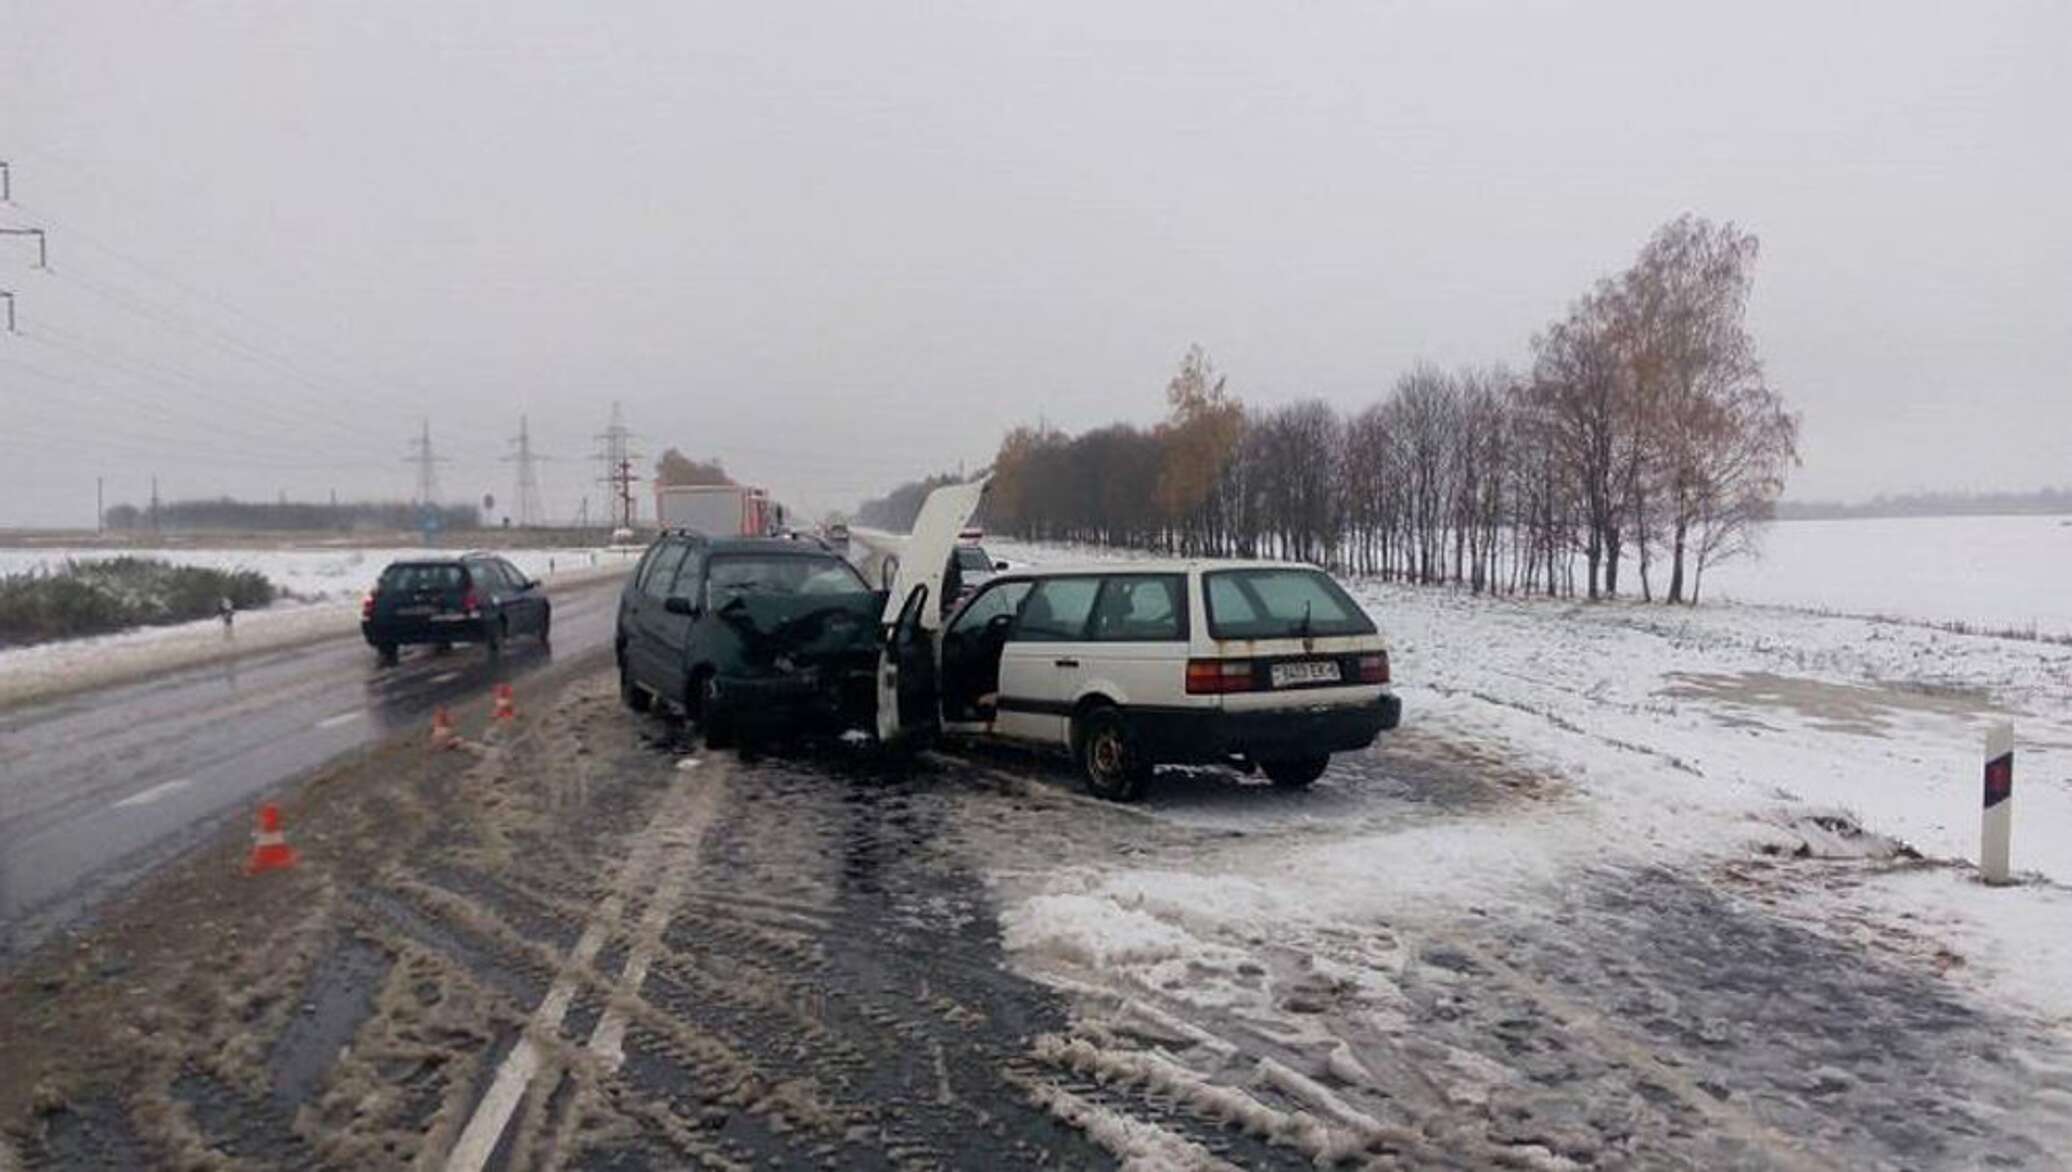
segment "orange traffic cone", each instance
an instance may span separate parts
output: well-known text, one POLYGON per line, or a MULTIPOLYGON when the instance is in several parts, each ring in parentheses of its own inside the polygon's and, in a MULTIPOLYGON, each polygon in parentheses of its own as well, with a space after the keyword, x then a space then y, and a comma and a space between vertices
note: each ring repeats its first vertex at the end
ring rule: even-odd
POLYGON ((279 811, 273 803, 266 803, 259 808, 253 849, 246 867, 247 875, 256 875, 267 871, 292 868, 299 860, 298 854, 286 841, 282 832, 279 811))
POLYGON ((430 734, 431 745, 434 750, 441 750, 451 748, 457 740, 452 719, 446 708, 442 706, 435 709, 430 734))
POLYGON ((513 688, 507 683, 497 685, 494 691, 494 718, 501 721, 511 720, 515 718, 515 706, 513 688))

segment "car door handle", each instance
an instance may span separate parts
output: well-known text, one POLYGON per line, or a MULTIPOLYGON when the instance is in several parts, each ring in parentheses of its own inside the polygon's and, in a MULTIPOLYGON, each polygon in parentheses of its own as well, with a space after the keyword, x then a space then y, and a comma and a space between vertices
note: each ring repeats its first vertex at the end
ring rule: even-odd
POLYGON ((1054 666, 1061 668, 1075 668, 1079 666, 1079 660, 1071 658, 1061 658, 1054 660, 1054 666))

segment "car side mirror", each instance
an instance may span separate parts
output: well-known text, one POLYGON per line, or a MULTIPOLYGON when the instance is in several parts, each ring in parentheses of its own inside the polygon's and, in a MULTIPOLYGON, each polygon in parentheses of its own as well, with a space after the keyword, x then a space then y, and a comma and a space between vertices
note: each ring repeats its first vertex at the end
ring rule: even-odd
POLYGON ((664 603, 664 608, 667 613, 691 617, 696 617, 697 609, 692 599, 686 596, 674 595, 667 598, 664 603))
POLYGON ((1009 563, 1004 560, 998 560, 994 562, 994 569, 997 571, 1006 571, 1010 569, 1009 563))
POLYGON ((524 584, 524 589, 531 590, 535 590, 541 588, 543 584, 540 579, 535 578, 527 580, 524 584))

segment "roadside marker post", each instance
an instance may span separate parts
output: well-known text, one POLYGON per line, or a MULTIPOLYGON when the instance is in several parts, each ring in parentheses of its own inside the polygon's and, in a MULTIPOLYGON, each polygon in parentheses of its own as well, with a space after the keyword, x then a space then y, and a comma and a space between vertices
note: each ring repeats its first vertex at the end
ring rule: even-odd
POLYGON ((1980 865, 1982 879, 1988 884, 2001 885, 2010 883, 2009 871, 2014 745, 2012 723, 2000 721, 1989 728, 1985 737, 1982 830, 1980 865))
POLYGON ((512 686, 506 683, 496 685, 494 692, 494 719, 501 721, 508 721, 515 718, 515 702, 512 686))

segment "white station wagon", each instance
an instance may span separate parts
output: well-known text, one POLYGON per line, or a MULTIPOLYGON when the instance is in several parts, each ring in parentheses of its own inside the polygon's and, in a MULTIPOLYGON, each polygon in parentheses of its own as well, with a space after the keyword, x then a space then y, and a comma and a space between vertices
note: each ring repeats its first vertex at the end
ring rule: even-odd
MULTIPOLYGON (((998 574, 944 619, 928 603, 927 581, 895 584, 886 657, 880 673, 879 732, 886 741, 924 729, 1062 748, 1073 753, 1093 794, 1122 801, 1136 797, 1158 764, 1231 762, 1260 768, 1278 786, 1306 787, 1325 771, 1330 754, 1363 748, 1400 721, 1401 701, 1390 691, 1387 648, 1368 616, 1327 573, 1309 565, 1264 561, 1136 560, 1024 569, 998 574)), ((914 534, 924 537, 928 509, 914 534)))

